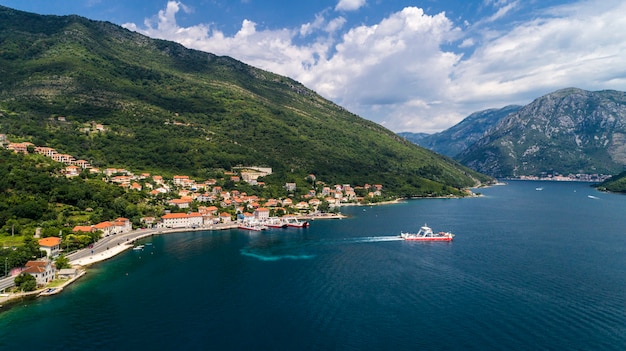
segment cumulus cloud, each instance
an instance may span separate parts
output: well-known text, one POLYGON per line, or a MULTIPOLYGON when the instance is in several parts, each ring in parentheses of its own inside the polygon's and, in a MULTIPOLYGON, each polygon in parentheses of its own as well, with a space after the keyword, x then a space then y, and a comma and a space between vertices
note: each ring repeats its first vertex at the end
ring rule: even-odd
MULTIPOLYGON (((560 88, 572 86, 593 90, 608 89, 626 90, 626 69, 622 63, 626 53, 626 19, 626 4, 619 0, 603 1, 587 1, 553 8, 526 22, 521 22, 506 32, 491 27, 493 21, 522 6, 518 1, 484 0, 495 11, 483 19, 480 28, 459 28, 445 13, 427 14, 418 7, 406 7, 371 25, 348 26, 345 17, 334 17, 327 11, 317 14, 312 21, 295 28, 268 29, 259 27, 252 19, 244 20, 238 32, 230 37, 209 24, 182 27, 176 23, 176 14, 181 11, 192 11, 181 3, 172 1, 155 18, 147 19, 141 27, 131 23, 124 26, 152 37, 176 41, 188 47, 236 58, 254 66, 292 77, 351 111, 396 131, 413 131, 434 132, 449 127, 474 111, 513 103, 524 104, 539 96, 560 88), (473 49, 471 55, 453 51, 452 47, 473 49)), ((338 5, 364 6, 365 1, 342 1, 338 5)))
POLYGON ((340 11, 353 11, 357 10, 366 4, 366 0, 340 0, 337 5, 336 4, 335 10, 340 11))

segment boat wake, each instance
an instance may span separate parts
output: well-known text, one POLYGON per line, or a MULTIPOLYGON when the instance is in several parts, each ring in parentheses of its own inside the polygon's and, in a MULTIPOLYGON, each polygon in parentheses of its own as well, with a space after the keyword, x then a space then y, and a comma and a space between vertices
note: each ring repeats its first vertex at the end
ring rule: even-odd
POLYGON ((351 238, 341 239, 336 242, 341 243, 366 243, 381 242, 396 241, 400 241, 404 240, 401 237, 397 236, 375 236, 373 237, 367 237, 351 238))
POLYGON ((336 239, 315 241, 293 242, 285 242, 265 243, 262 245, 252 245, 241 249, 240 252, 242 255, 258 259, 264 261, 276 261, 285 259, 292 260, 307 260, 315 258, 317 256, 310 253, 312 248, 320 247, 364 243, 386 242, 395 241, 402 241, 402 238, 395 236, 375 236, 373 237, 363 237, 336 239))

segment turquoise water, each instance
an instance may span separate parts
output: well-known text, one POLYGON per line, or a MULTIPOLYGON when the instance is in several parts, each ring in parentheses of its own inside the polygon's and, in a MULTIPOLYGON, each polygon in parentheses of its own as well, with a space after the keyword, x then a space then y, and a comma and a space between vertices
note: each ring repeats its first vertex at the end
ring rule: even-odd
POLYGON ((582 183, 520 182, 480 190, 484 198, 417 200, 389 206, 346 208, 349 220, 315 220, 309 229, 284 229, 255 233, 237 231, 180 233, 149 238, 151 245, 141 252, 129 251, 92 269, 88 275, 56 297, 27 301, 0 315, 0 350, 94 350, 167 349, 360 350, 506 350, 626 350, 626 196, 599 193, 582 183), (437 230, 451 231, 457 234, 453 243, 425 243, 398 241, 395 237, 400 231, 415 230, 425 223, 437 230))

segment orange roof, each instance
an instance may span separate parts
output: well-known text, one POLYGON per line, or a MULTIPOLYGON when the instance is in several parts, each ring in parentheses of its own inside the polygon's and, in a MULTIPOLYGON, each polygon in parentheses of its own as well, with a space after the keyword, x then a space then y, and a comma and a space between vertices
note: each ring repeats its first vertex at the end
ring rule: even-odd
POLYGON ((33 274, 43 273, 45 272, 45 268, 44 267, 36 266, 32 266, 23 270, 22 273, 28 273, 30 274, 35 273, 33 274))
POLYGON ((25 267, 43 267, 47 266, 48 263, 44 261, 34 261, 30 260, 32 261, 27 261, 27 264, 26 262, 25 267))
POLYGON ((59 245, 61 241, 61 239, 57 237, 49 237, 41 239, 38 241, 40 246, 49 247, 51 247, 59 245))
POLYGON ((103 229, 108 228, 112 226, 113 226, 113 224, 109 222, 102 222, 93 226, 94 228, 99 229, 103 229))
POLYGON ((187 214, 183 213, 168 213, 170 214, 166 214, 160 217, 163 219, 168 219, 183 218, 187 218, 188 216, 187 214))
POLYGON ((90 226, 76 226, 71 230, 74 232, 91 232, 93 228, 90 226))
POLYGON ((173 199, 169 201, 171 203, 178 204, 189 203, 193 201, 190 199, 184 199, 180 198, 182 199, 173 199))

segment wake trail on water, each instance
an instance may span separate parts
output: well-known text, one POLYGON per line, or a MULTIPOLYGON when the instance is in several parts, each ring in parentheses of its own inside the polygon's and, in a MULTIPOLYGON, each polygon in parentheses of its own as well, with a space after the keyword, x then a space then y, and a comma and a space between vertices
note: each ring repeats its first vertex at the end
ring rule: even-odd
POLYGON ((405 240, 398 236, 375 236, 373 237, 364 237, 352 238, 338 239, 337 242, 340 243, 366 243, 379 242, 396 241, 400 241, 405 240))
POLYGON ((284 259, 297 260, 302 260, 313 259, 316 255, 309 253, 309 249, 317 247, 332 246, 348 244, 368 243, 402 241, 403 239, 397 236, 373 236, 371 237, 361 237, 323 240, 317 241, 291 242, 253 246, 249 246, 241 249, 240 253, 245 256, 252 257, 264 261, 276 261, 284 259))

